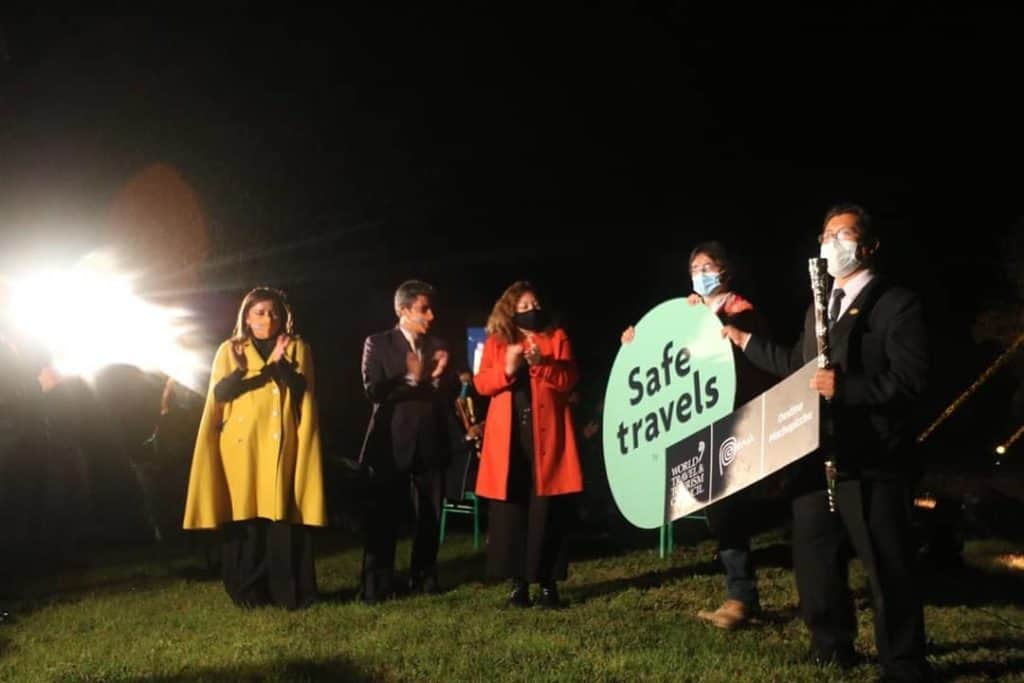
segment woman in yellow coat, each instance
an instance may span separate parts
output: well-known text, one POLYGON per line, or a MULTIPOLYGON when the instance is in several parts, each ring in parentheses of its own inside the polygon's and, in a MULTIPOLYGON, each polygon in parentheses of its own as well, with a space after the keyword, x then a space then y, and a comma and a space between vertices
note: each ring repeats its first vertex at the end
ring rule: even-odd
POLYGON ((233 602, 245 608, 270 603, 291 609, 307 606, 317 598, 310 526, 326 526, 320 445, 312 357, 308 343, 294 335, 292 315, 283 291, 259 286, 244 297, 232 338, 220 345, 214 360, 208 394, 193 458, 184 518, 184 529, 222 529, 224 535, 222 564, 225 587, 233 602))

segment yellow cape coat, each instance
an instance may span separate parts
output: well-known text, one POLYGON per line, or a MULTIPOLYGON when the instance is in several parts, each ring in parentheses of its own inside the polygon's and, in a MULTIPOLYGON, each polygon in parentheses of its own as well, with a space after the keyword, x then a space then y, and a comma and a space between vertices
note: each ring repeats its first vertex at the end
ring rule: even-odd
MULTIPOLYGON (((298 406, 288 387, 271 380, 223 404, 214 399, 214 386, 238 368, 228 341, 221 344, 215 356, 208 392, 192 462, 183 526, 187 529, 211 529, 228 522, 260 518, 317 526, 326 525, 320 442, 312 356, 309 344, 295 337, 286 347, 285 357, 306 380, 306 388, 298 406)), ((250 340, 243 345, 248 368, 245 378, 257 377, 265 364, 250 340)))

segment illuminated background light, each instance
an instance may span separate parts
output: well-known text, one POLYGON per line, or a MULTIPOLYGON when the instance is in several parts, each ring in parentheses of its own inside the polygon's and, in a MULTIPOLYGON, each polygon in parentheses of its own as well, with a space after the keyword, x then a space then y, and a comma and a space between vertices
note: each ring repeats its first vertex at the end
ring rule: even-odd
POLYGON ((198 329, 190 312, 182 308, 157 305, 142 298, 133 288, 137 276, 119 270, 113 251, 91 252, 68 269, 47 268, 14 277, 8 282, 11 320, 19 332, 47 351, 52 366, 61 374, 93 378, 101 368, 116 364, 133 365, 143 370, 162 372, 194 390, 199 389, 207 363, 206 356, 193 347, 198 336, 198 329))

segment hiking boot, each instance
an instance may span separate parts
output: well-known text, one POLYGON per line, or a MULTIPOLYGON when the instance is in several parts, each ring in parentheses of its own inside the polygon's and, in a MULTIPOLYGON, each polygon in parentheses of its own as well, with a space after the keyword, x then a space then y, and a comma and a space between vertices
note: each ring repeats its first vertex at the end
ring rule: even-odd
POLYGON ((745 625, 749 622, 751 617, 758 610, 749 608, 746 604, 738 600, 727 599, 716 611, 700 610, 697 617, 710 623, 716 627, 728 630, 735 629, 745 625))

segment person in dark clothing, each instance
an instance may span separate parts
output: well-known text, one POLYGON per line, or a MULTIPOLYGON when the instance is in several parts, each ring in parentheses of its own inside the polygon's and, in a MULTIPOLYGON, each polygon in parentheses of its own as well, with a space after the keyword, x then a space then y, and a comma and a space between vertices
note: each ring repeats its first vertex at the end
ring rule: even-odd
MULTIPOLYGON (((911 415, 927 384, 929 361, 926 331, 919 296, 874 273, 872 266, 880 242, 867 213, 857 205, 839 205, 827 211, 819 241, 833 282, 828 313, 832 368, 818 370, 810 385, 826 400, 822 423, 826 447, 798 462, 795 497, 792 503, 794 568, 802 616, 811 634, 811 654, 816 660, 850 668, 860 661, 853 647, 858 622, 848 582, 848 547, 852 544, 870 581, 874 612, 875 640, 884 679, 918 681, 933 677, 925 656, 925 632, 923 612, 912 569, 913 545, 910 536, 910 476, 916 469, 911 415), (835 512, 829 511, 823 463, 827 458, 836 462, 835 512)), ((793 348, 781 347, 764 336, 729 325, 722 332, 756 365, 783 378, 818 356, 813 305, 808 311, 801 337, 793 348)))
MULTIPOLYGON (((101 409, 90 387, 80 377, 62 377, 52 366, 46 365, 37 373, 45 405, 49 456, 45 459, 50 465, 44 502, 51 530, 49 542, 56 557, 72 561, 81 560, 79 554, 83 541, 96 539, 100 523, 97 514, 94 485, 95 463, 103 457, 106 449, 115 448, 112 438, 104 442, 104 422, 101 409)), ((123 500, 132 498, 122 491, 123 500)))
POLYGON ((32 566, 45 539, 45 477, 50 460, 47 438, 45 409, 40 388, 33 376, 32 363, 26 361, 19 338, 0 321, 0 517, 5 521, 0 527, 0 547, 4 548, 4 560, 0 565, 0 576, 22 573, 32 566))
POLYGON ((451 444, 458 429, 454 415, 454 378, 448 365, 449 355, 444 342, 429 333, 434 317, 434 288, 427 283, 411 280, 400 284, 394 296, 394 310, 399 322, 394 328, 365 338, 362 359, 362 383, 373 408, 359 461, 372 471, 370 482, 371 493, 365 515, 365 540, 361 582, 361 600, 371 604, 389 599, 395 593, 394 570, 398 520, 412 492, 414 537, 410 567, 409 587, 412 592, 436 593, 440 590, 437 573, 437 558, 444 469, 450 457, 451 444))
MULTIPOLYGON (((726 600, 714 611, 701 610, 697 616, 720 628, 733 629, 744 625, 761 610, 755 569, 751 558, 750 539, 767 486, 763 483, 742 490, 712 505, 706 510, 709 526, 718 543, 718 554, 725 570, 726 584, 726 600)), ((736 268, 724 245, 716 241, 698 243, 689 256, 689 272, 694 292, 687 297, 690 305, 707 305, 723 323, 748 332, 763 332, 767 329, 764 320, 751 303, 733 290, 736 268)), ((734 408, 741 406, 770 388, 777 380, 755 366, 738 351, 734 351, 736 375, 736 390, 734 408)), ((636 332, 631 326, 622 335, 622 343, 629 343, 636 332)))

